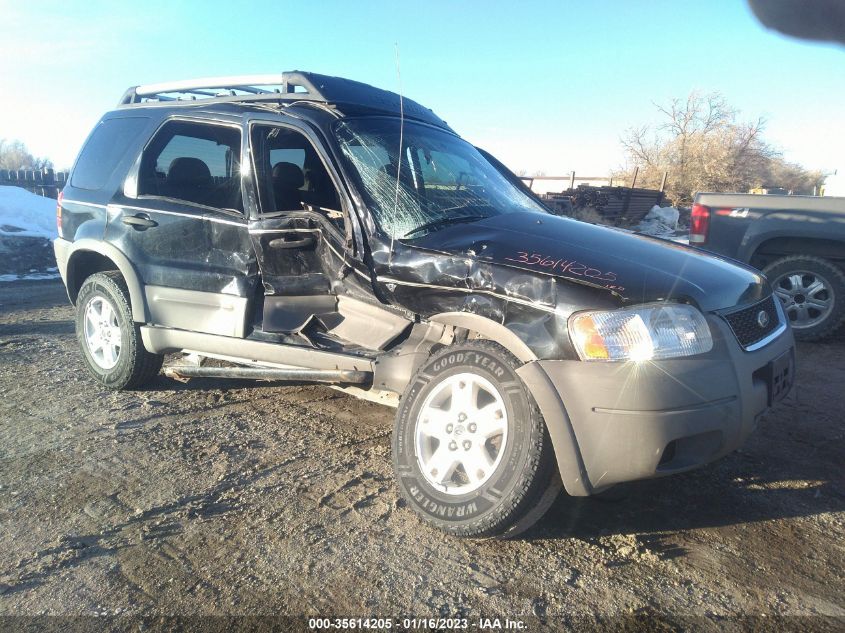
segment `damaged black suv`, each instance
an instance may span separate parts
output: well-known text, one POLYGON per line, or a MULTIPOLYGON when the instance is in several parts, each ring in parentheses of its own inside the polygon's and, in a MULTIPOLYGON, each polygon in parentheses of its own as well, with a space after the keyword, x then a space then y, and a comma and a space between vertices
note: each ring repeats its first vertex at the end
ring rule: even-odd
POLYGON ((60 234, 54 245, 62 277, 77 311, 76 328, 85 363, 97 380, 113 389, 137 388, 159 373, 165 353, 186 353, 185 359, 164 372, 182 379, 201 376, 322 382, 398 408, 393 435, 393 462, 403 496, 422 518, 449 533, 466 536, 510 536, 534 524, 563 488, 571 495, 588 496, 621 482, 685 471, 715 459, 738 447, 765 411, 788 391, 793 379, 793 336, 767 281, 750 268, 679 245, 555 216, 497 159, 465 142, 431 111, 401 96, 342 78, 295 72, 134 87, 97 125, 84 145, 58 206, 60 234))

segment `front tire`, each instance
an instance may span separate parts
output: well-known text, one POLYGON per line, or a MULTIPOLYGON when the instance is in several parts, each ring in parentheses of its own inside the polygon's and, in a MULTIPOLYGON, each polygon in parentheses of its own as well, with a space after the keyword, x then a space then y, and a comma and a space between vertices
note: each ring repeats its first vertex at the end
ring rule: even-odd
POLYGON ((833 333, 841 324, 845 316, 845 275, 841 269, 831 262, 822 258, 804 255, 781 257, 762 270, 771 283, 775 294, 780 300, 787 316, 791 323, 795 338, 802 341, 817 341, 833 333))
POLYGON ((129 290, 122 276, 116 270, 93 274, 82 283, 76 302, 76 334, 86 365, 94 378, 109 389, 118 390, 138 388, 159 373, 164 356, 150 353, 144 348, 139 327, 132 319, 129 290))
POLYGON ((516 358, 499 345, 488 340, 446 347, 431 357, 420 369, 407 387, 396 416, 393 437, 393 462, 401 493, 411 508, 426 522, 449 534, 470 537, 511 537, 531 527, 548 509, 562 488, 548 432, 537 405, 515 371, 519 364, 516 358))

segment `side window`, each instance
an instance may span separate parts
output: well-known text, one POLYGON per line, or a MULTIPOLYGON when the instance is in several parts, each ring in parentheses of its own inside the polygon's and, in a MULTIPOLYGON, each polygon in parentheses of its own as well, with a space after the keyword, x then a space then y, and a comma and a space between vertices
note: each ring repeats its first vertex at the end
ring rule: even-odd
POLYGON ((338 226, 342 228, 342 211, 337 191, 315 148, 303 134, 289 129, 263 125, 254 125, 251 132, 251 138, 257 172, 262 214, 286 211, 301 211, 307 207, 322 213, 338 226))
POLYGON ((165 197, 214 208, 243 211, 240 181, 240 130, 231 127, 172 120, 161 128, 142 155, 138 181, 138 195, 148 195, 165 197))
POLYGON ((105 120, 99 123, 86 143, 75 165, 71 179, 71 185, 80 189, 97 190, 103 188, 130 146, 148 123, 148 119, 144 117, 119 117, 105 120))

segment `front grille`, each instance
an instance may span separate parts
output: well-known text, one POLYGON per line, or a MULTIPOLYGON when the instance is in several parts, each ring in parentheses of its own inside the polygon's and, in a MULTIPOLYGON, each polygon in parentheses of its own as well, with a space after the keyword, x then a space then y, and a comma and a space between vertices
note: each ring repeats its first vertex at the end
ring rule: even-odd
POLYGON ((749 307, 722 315, 728 323, 741 345, 746 348, 764 339, 781 325, 779 312, 776 308, 774 294, 768 298, 749 307), (760 325, 760 312, 765 312, 768 318, 767 323, 760 325))

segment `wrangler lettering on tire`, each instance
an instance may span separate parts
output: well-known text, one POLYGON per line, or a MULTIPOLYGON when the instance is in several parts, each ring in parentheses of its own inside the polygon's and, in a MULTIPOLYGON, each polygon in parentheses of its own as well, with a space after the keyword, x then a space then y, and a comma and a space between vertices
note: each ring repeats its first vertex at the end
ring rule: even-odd
POLYGON ((422 519, 447 532, 461 536, 513 536, 531 526, 551 504, 560 488, 560 482, 548 433, 536 404, 515 372, 520 362, 498 344, 488 341, 477 341, 447 348, 434 355, 414 376, 405 392, 396 417, 393 438, 394 466, 403 496, 422 519))

